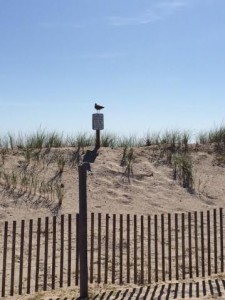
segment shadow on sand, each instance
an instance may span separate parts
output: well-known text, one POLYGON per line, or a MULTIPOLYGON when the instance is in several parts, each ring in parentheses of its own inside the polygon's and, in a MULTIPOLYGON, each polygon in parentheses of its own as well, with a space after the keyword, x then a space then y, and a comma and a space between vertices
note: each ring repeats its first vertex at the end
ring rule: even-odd
POLYGON ((208 299, 223 297, 222 299, 225 299, 225 280, 223 279, 209 279, 198 282, 178 283, 174 283, 154 285, 150 285, 143 287, 136 287, 132 289, 118 290, 113 292, 111 291, 100 294, 96 294, 92 299, 99 300, 120 300, 124 299, 129 300, 148 300, 159 299, 157 300, 166 299, 197 298, 201 299, 205 297, 208 299))
POLYGON ((87 171, 91 171, 91 168, 90 163, 94 163, 94 162, 98 155, 98 149, 100 149, 96 147, 92 150, 87 150, 84 156, 83 157, 83 164, 85 164, 87 171))

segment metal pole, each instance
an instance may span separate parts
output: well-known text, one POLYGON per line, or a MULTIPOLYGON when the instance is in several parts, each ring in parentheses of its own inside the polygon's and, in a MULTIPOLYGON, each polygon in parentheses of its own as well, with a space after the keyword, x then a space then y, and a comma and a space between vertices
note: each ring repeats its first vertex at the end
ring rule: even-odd
POLYGON ((86 166, 83 164, 78 167, 79 177, 79 221, 80 219, 79 226, 79 234, 80 256, 80 298, 83 299, 87 299, 88 297, 88 275, 87 254, 87 173, 86 166))
POLYGON ((100 147, 100 131, 98 128, 96 131, 96 149, 99 149, 100 147))

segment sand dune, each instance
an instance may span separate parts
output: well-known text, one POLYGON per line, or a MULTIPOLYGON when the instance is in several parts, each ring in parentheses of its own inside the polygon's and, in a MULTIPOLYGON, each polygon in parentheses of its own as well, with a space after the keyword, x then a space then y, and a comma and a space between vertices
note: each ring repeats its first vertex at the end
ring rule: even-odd
MULTIPOLYGON (((190 151, 193 167, 194 191, 191 193, 180 185, 178 181, 173 179, 172 167, 166 163, 165 157, 160 157, 160 150, 157 151, 154 147, 146 147, 134 148, 134 158, 130 175, 126 173, 126 166, 121 166, 123 148, 100 148, 95 162, 91 164, 91 170, 87 176, 88 210, 91 212, 145 214, 201 210, 224 205, 225 201, 224 185, 225 173, 225 168, 218 164, 217 154, 206 147, 198 150, 193 145, 190 151)), ((8 152, 2 165, 1 170, 0 193, 0 210, 1 220, 24 218, 33 218, 60 213, 69 213, 78 212, 78 171, 77 166, 71 164, 71 158, 74 150, 69 148, 54 149, 44 154, 39 162, 31 159, 28 165, 21 151, 8 152), (28 184, 23 186, 22 175, 38 181, 36 189, 28 184), (11 176, 13 171, 17 177, 17 184, 8 186, 5 178, 7 174, 11 176), (59 170, 59 157, 63 157, 65 164, 61 173, 59 170), (62 198, 62 205, 58 207, 59 197, 57 193, 57 187, 62 198), (40 190, 40 184, 48 186, 47 191, 40 190), (54 190, 50 193, 50 184, 54 190)))

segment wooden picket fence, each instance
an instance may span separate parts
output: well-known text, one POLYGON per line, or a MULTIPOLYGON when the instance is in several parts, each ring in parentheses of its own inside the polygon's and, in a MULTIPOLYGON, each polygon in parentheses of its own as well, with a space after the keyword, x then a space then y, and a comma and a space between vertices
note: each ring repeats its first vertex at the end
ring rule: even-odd
MULTIPOLYGON (((209 276, 220 273, 224 273, 224 232, 223 227, 224 219, 223 208, 200 212, 195 212, 139 216, 135 215, 97 214, 91 213, 88 217, 88 252, 89 282, 124 284, 128 283, 143 284, 162 281, 167 281, 209 276)), ((78 239, 79 214, 57 216, 41 218, 35 220, 7 221, 2 224, 0 244, 0 288, 2 297, 17 294, 27 294, 43 290, 44 291, 62 287, 79 285, 79 254, 82 249, 78 239)))

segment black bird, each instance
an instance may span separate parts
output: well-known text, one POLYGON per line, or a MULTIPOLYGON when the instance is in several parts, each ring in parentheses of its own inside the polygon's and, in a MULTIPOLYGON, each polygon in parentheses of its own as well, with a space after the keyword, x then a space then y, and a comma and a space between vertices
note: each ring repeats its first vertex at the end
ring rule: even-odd
POLYGON ((104 108, 103 106, 99 105, 96 103, 95 104, 95 108, 98 112, 99 111, 104 108))

